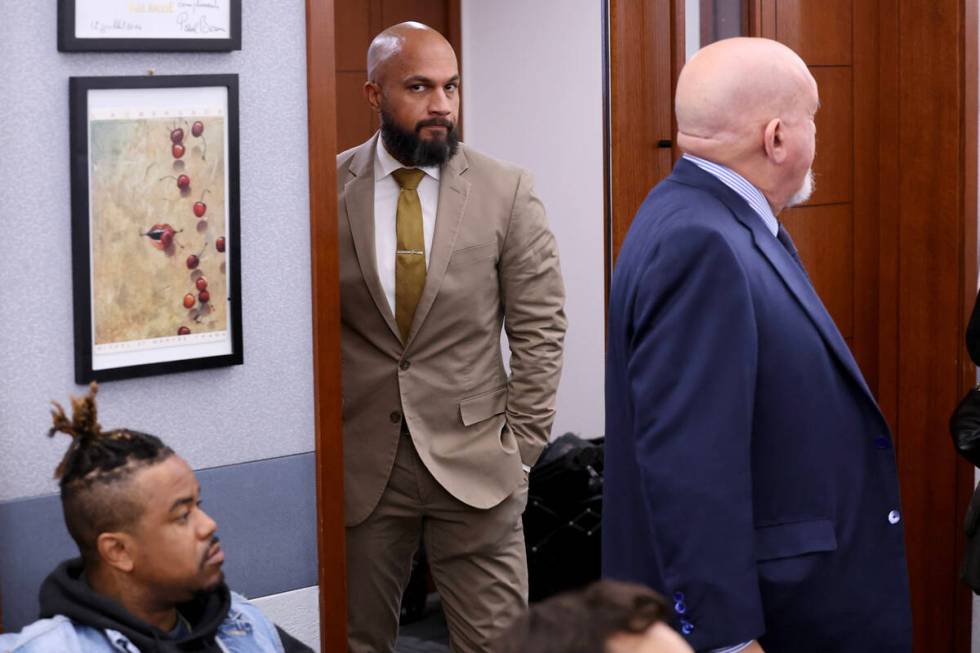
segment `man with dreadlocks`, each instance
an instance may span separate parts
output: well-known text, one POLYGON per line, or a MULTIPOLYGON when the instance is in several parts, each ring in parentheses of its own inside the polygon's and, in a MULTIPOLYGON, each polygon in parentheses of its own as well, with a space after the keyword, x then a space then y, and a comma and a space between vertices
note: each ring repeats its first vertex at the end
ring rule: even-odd
POLYGON ((307 651, 311 650, 277 628, 241 596, 231 592, 224 583, 222 568, 224 555, 216 533, 216 522, 201 509, 200 487, 190 466, 155 436, 128 429, 105 431, 98 424, 95 400, 97 386, 93 382, 89 396, 72 398, 72 419, 56 401, 49 437, 61 431, 73 440, 57 471, 66 527, 77 544, 82 557, 61 563, 45 580, 40 591, 41 619, 17 634, 0 635, 0 653, 83 653, 91 652, 156 653, 214 651, 230 653, 307 651))

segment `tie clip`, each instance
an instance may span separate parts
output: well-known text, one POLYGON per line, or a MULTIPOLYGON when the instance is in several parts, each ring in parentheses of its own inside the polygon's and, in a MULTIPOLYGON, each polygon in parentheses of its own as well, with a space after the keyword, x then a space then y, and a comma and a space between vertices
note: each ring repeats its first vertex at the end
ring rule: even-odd
POLYGON ((396 254, 424 255, 424 251, 420 250, 396 250, 396 254))

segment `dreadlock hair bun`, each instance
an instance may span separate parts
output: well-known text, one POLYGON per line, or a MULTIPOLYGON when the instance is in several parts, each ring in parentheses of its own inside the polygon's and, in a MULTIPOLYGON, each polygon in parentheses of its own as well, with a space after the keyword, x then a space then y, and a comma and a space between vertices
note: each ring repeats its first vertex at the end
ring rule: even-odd
POLYGON ((127 429, 103 430, 97 419, 97 408, 95 398, 98 392, 98 384, 92 381, 87 395, 70 397, 72 414, 70 419, 61 404, 52 400, 52 425, 48 432, 49 437, 62 432, 72 437, 72 442, 55 471, 54 477, 59 480, 62 487, 80 481, 94 481, 119 468, 155 462, 169 456, 174 452, 155 436, 127 429))

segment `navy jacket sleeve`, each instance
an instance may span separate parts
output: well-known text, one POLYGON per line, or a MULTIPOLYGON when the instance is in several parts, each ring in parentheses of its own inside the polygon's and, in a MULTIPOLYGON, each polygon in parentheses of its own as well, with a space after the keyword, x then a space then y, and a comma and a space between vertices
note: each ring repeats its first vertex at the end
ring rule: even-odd
POLYGON ((627 374, 637 461, 666 590, 673 596, 692 645, 699 650, 756 639, 765 631, 755 563, 750 452, 758 340, 748 278, 729 242, 718 231, 678 215, 638 264, 627 351, 627 374))

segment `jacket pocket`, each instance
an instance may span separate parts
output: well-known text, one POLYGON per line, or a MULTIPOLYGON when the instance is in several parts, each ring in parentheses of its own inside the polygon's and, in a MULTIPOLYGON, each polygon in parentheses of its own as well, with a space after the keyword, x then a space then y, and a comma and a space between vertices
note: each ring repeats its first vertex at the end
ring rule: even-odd
POLYGON ((449 264, 450 266, 465 265, 487 259, 496 258, 497 252, 496 248, 497 242, 494 240, 478 245, 470 246, 453 251, 449 264))
POLYGON ((755 529, 755 548, 757 561, 775 560, 794 557, 812 553, 835 551, 838 548, 832 519, 818 519, 789 523, 776 524, 755 529))
POLYGON ((507 399, 507 386, 505 385, 492 390, 464 399, 459 404, 460 415, 463 425, 469 426, 505 412, 507 399))

